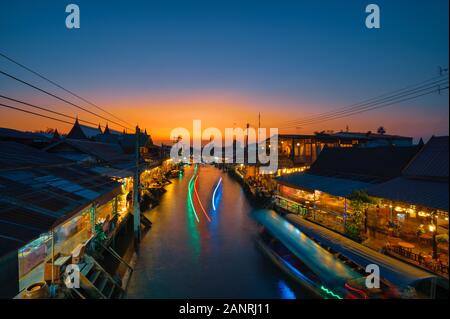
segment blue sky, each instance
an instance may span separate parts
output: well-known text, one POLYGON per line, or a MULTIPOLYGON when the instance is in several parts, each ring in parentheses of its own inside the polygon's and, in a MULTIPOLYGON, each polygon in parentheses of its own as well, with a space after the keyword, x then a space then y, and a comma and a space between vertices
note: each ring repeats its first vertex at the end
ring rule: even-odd
MULTIPOLYGON (((371 1, 381 7, 381 30, 370 30, 365 27, 365 7, 370 1, 169 1, 114 1, 72 0, 81 8, 81 29, 68 31, 65 26, 65 7, 70 1, 2 1, 0 3, 0 50, 70 88, 98 102, 145 100, 183 97, 197 94, 228 95, 247 102, 252 110, 259 104, 262 111, 271 114, 277 109, 285 115, 299 117, 305 104, 305 114, 324 111, 349 104, 435 76, 439 65, 448 67, 448 1, 371 1)), ((420 129, 419 135, 448 134, 448 95, 432 96, 382 111, 377 116, 386 116, 386 122, 395 133, 390 118, 407 113, 424 121, 423 114, 427 115, 429 121, 420 129)), ((32 93, 0 77, 0 89, 15 95, 32 93)), ((0 68, 31 79, 36 79, 0 59, 0 68)), ((358 123, 365 119, 360 116, 360 120, 349 120, 351 126, 359 129, 358 123)), ((329 127, 342 126, 342 123, 330 123, 329 127)), ((242 123, 247 119, 236 118, 242 123)), ((367 126, 377 124, 368 122, 367 126)))

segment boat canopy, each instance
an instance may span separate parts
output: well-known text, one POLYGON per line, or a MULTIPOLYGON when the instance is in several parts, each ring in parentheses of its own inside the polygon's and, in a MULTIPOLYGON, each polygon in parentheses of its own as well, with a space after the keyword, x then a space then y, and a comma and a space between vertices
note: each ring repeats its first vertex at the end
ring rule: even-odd
POLYGON ((400 288, 415 287, 423 281, 428 282, 434 280, 440 281, 438 277, 429 272, 375 251, 370 248, 357 243, 352 240, 336 234, 330 230, 311 224, 310 228, 302 224, 302 219, 295 216, 289 216, 288 219, 295 223, 297 223, 304 233, 311 236, 316 236, 323 243, 363 267, 365 267, 369 264, 377 264, 380 268, 381 277, 387 280, 400 288))
POLYGON ((328 251, 313 241, 292 224, 274 212, 272 211, 258 211, 254 213, 254 218, 270 233, 293 253, 321 279, 323 284, 330 288, 342 290, 346 282, 363 276, 344 263, 328 251))

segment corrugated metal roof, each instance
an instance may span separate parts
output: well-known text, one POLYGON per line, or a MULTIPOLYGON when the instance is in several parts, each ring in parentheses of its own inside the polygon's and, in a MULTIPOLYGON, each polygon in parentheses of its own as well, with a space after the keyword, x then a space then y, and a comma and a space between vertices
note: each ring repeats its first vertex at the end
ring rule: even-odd
POLYGON ((440 182, 414 179, 403 177, 399 177, 384 183, 372 186, 368 190, 369 195, 412 204, 447 211, 449 210, 449 184, 445 182, 440 182))
POLYGON ((275 178, 279 183, 284 184, 288 186, 310 190, 310 191, 319 190, 336 196, 340 196, 344 197, 349 195, 355 190, 365 189, 371 185, 364 182, 346 179, 316 175, 305 173, 296 173, 287 175, 275 178))
POLYGON ((107 167, 100 166, 96 166, 96 167, 91 168, 91 170, 99 174, 110 177, 115 177, 120 178, 131 177, 135 174, 134 173, 131 169, 131 167, 129 170, 125 169, 119 169, 107 167))
POLYGON ((12 249, 22 246, 22 242, 27 242, 45 232, 49 230, 52 225, 62 222, 70 215, 89 205, 94 200, 99 200, 106 195, 116 191, 120 185, 108 178, 86 169, 72 162, 59 157, 18 143, 8 142, 0 142, 0 237, 0 255, 5 254, 12 249))

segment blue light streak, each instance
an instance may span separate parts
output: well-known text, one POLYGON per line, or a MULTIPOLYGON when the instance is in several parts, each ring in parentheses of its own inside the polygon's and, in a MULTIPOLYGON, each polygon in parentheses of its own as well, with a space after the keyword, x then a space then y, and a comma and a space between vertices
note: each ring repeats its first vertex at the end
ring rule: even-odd
POLYGON ((215 200, 215 198, 217 190, 219 187, 222 181, 222 177, 220 177, 219 181, 216 186, 214 190, 212 198, 212 202, 213 210, 216 211, 215 200))

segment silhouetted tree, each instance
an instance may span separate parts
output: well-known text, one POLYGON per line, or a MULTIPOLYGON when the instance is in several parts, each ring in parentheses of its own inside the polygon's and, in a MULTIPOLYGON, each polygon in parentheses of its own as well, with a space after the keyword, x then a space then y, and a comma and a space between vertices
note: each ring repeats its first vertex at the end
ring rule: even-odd
POLYGON ((382 126, 381 126, 377 129, 377 133, 383 135, 387 132, 386 131, 384 127, 382 126))

